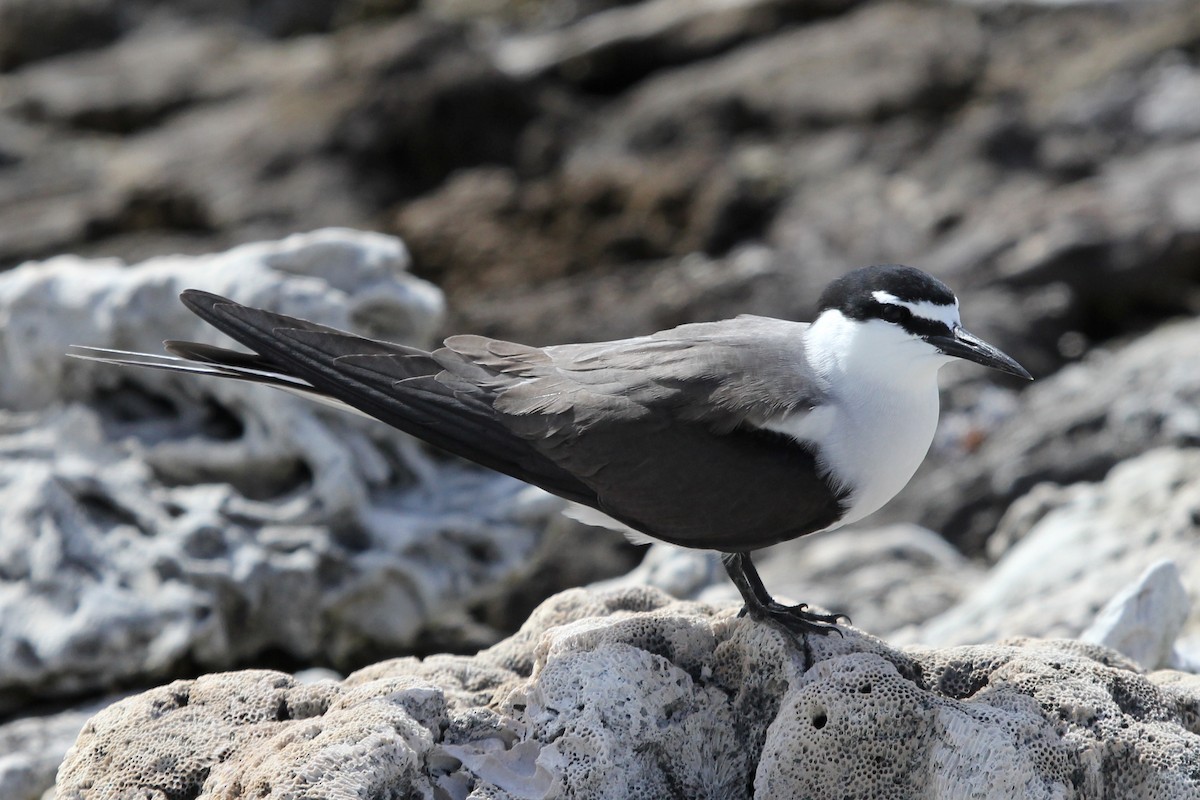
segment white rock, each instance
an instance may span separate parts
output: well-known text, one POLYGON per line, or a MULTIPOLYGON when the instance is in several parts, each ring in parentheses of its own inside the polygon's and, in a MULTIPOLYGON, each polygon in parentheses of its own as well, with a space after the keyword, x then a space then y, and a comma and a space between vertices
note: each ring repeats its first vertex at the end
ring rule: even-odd
POLYGON ((41 699, 95 691, 188 668, 222 669, 275 650, 299 661, 347 666, 376 651, 403 652, 424 636, 454 647, 481 647, 499 635, 470 617, 469 607, 486 599, 498 607, 550 558, 579 557, 585 577, 611 542, 581 541, 573 553, 543 551, 544 530, 559 506, 529 501, 524 485, 493 473, 434 458, 414 441, 389 427, 259 387, 92 363, 64 357, 69 343, 157 352, 164 337, 220 342, 219 335, 188 312, 175 297, 185 287, 208 289, 290 314, 388 339, 425 344, 439 322, 443 302, 437 289, 407 273, 408 255, 399 240, 375 234, 329 229, 209 256, 172 256, 133 265, 64 257, 0 273, 0 405, 0 430, 0 714, 41 699))
MULTIPOLYGON (((1200 591, 1200 559, 1195 558, 1199 522, 1195 510, 1200 507, 1200 450, 1161 448, 1121 463, 1100 483, 1057 487, 1043 485, 1016 503, 1005 517, 996 535, 1016 542, 959 605, 914 630, 907 630, 902 640, 939 645, 996 640, 1005 636, 1024 635, 1077 637, 1082 633, 1117 589, 1135 581, 1150 566, 1167 558, 1177 564, 1182 585, 1193 595, 1200 591)), ((1200 630, 1200 621, 1192 617, 1183 629, 1190 634, 1200 630)))
POLYGON ((1172 560, 1163 560, 1151 565, 1133 582, 1114 595, 1096 617, 1095 621, 1080 635, 1079 639, 1116 650, 1147 669, 1162 668, 1170 662, 1173 645, 1190 612, 1191 604, 1181 580, 1179 570, 1172 560))
POLYGON ((7 800, 38 800, 53 783, 56 770, 88 719, 105 707, 124 698, 123 694, 65 710, 7 722, 0 725, 0 798, 7 800))
POLYGON ((135 796, 148 789, 205 800, 230 797, 365 797, 657 799, 675 797, 774 800, 778 798, 886 797, 890 800, 958 800, 962 798, 1193 797, 1200 793, 1195 715, 1200 679, 1168 671, 1144 675, 1114 651, 1070 641, 1026 641, 942 649, 895 649, 850 627, 840 635, 810 637, 805 648, 768 626, 642 588, 563 592, 536 609, 518 635, 472 657, 401 658, 368 667, 338 683, 301 684, 283 673, 252 671, 209 675, 160 687, 108 708, 88 722, 58 773, 59 800, 95 800, 135 796))

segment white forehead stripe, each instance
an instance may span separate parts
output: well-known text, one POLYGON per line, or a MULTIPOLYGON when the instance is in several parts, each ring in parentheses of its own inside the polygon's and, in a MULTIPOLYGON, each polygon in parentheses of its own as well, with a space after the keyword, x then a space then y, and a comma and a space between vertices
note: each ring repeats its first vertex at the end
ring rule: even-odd
POLYGON ((952 328, 961 324, 957 297, 952 305, 939 304, 924 300, 915 302, 902 300, 884 290, 877 290, 872 293, 877 302, 901 306, 908 309, 914 316, 936 322, 942 323, 952 328))

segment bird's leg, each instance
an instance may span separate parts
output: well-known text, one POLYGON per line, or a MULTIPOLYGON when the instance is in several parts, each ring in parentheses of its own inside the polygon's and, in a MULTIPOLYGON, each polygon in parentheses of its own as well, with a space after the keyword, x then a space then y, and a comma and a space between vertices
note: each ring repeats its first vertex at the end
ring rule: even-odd
POLYGON ((769 622, 793 635, 797 634, 841 632, 836 625, 839 619, 850 619, 842 614, 822 614, 808 610, 806 604, 790 606, 779 603, 772 598, 765 587, 747 552, 723 553, 721 557, 728 574, 744 599, 745 606, 740 614, 749 614, 750 618, 769 622))

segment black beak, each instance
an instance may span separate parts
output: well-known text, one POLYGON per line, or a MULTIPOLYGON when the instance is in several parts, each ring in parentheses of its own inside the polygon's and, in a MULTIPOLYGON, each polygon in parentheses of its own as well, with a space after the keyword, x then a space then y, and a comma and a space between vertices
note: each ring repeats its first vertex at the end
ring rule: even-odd
POLYGON ((932 335, 924 338, 943 354, 974 362, 1016 376, 1032 381, 1032 376, 1016 361, 998 349, 975 336, 960 326, 956 326, 950 335, 932 335))

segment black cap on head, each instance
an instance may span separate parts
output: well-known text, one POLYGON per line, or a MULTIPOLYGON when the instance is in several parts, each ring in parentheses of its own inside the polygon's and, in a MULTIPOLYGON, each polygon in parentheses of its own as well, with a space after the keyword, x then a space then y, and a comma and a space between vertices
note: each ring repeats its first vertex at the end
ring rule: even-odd
POLYGON ((904 265, 888 264, 861 268, 848 273, 830 283, 820 297, 819 310, 838 309, 849 318, 864 319, 878 316, 879 303, 872 294, 877 291, 885 291, 902 301, 911 302, 925 301, 936 304, 950 306, 955 304, 955 295, 946 285, 922 270, 904 265))

